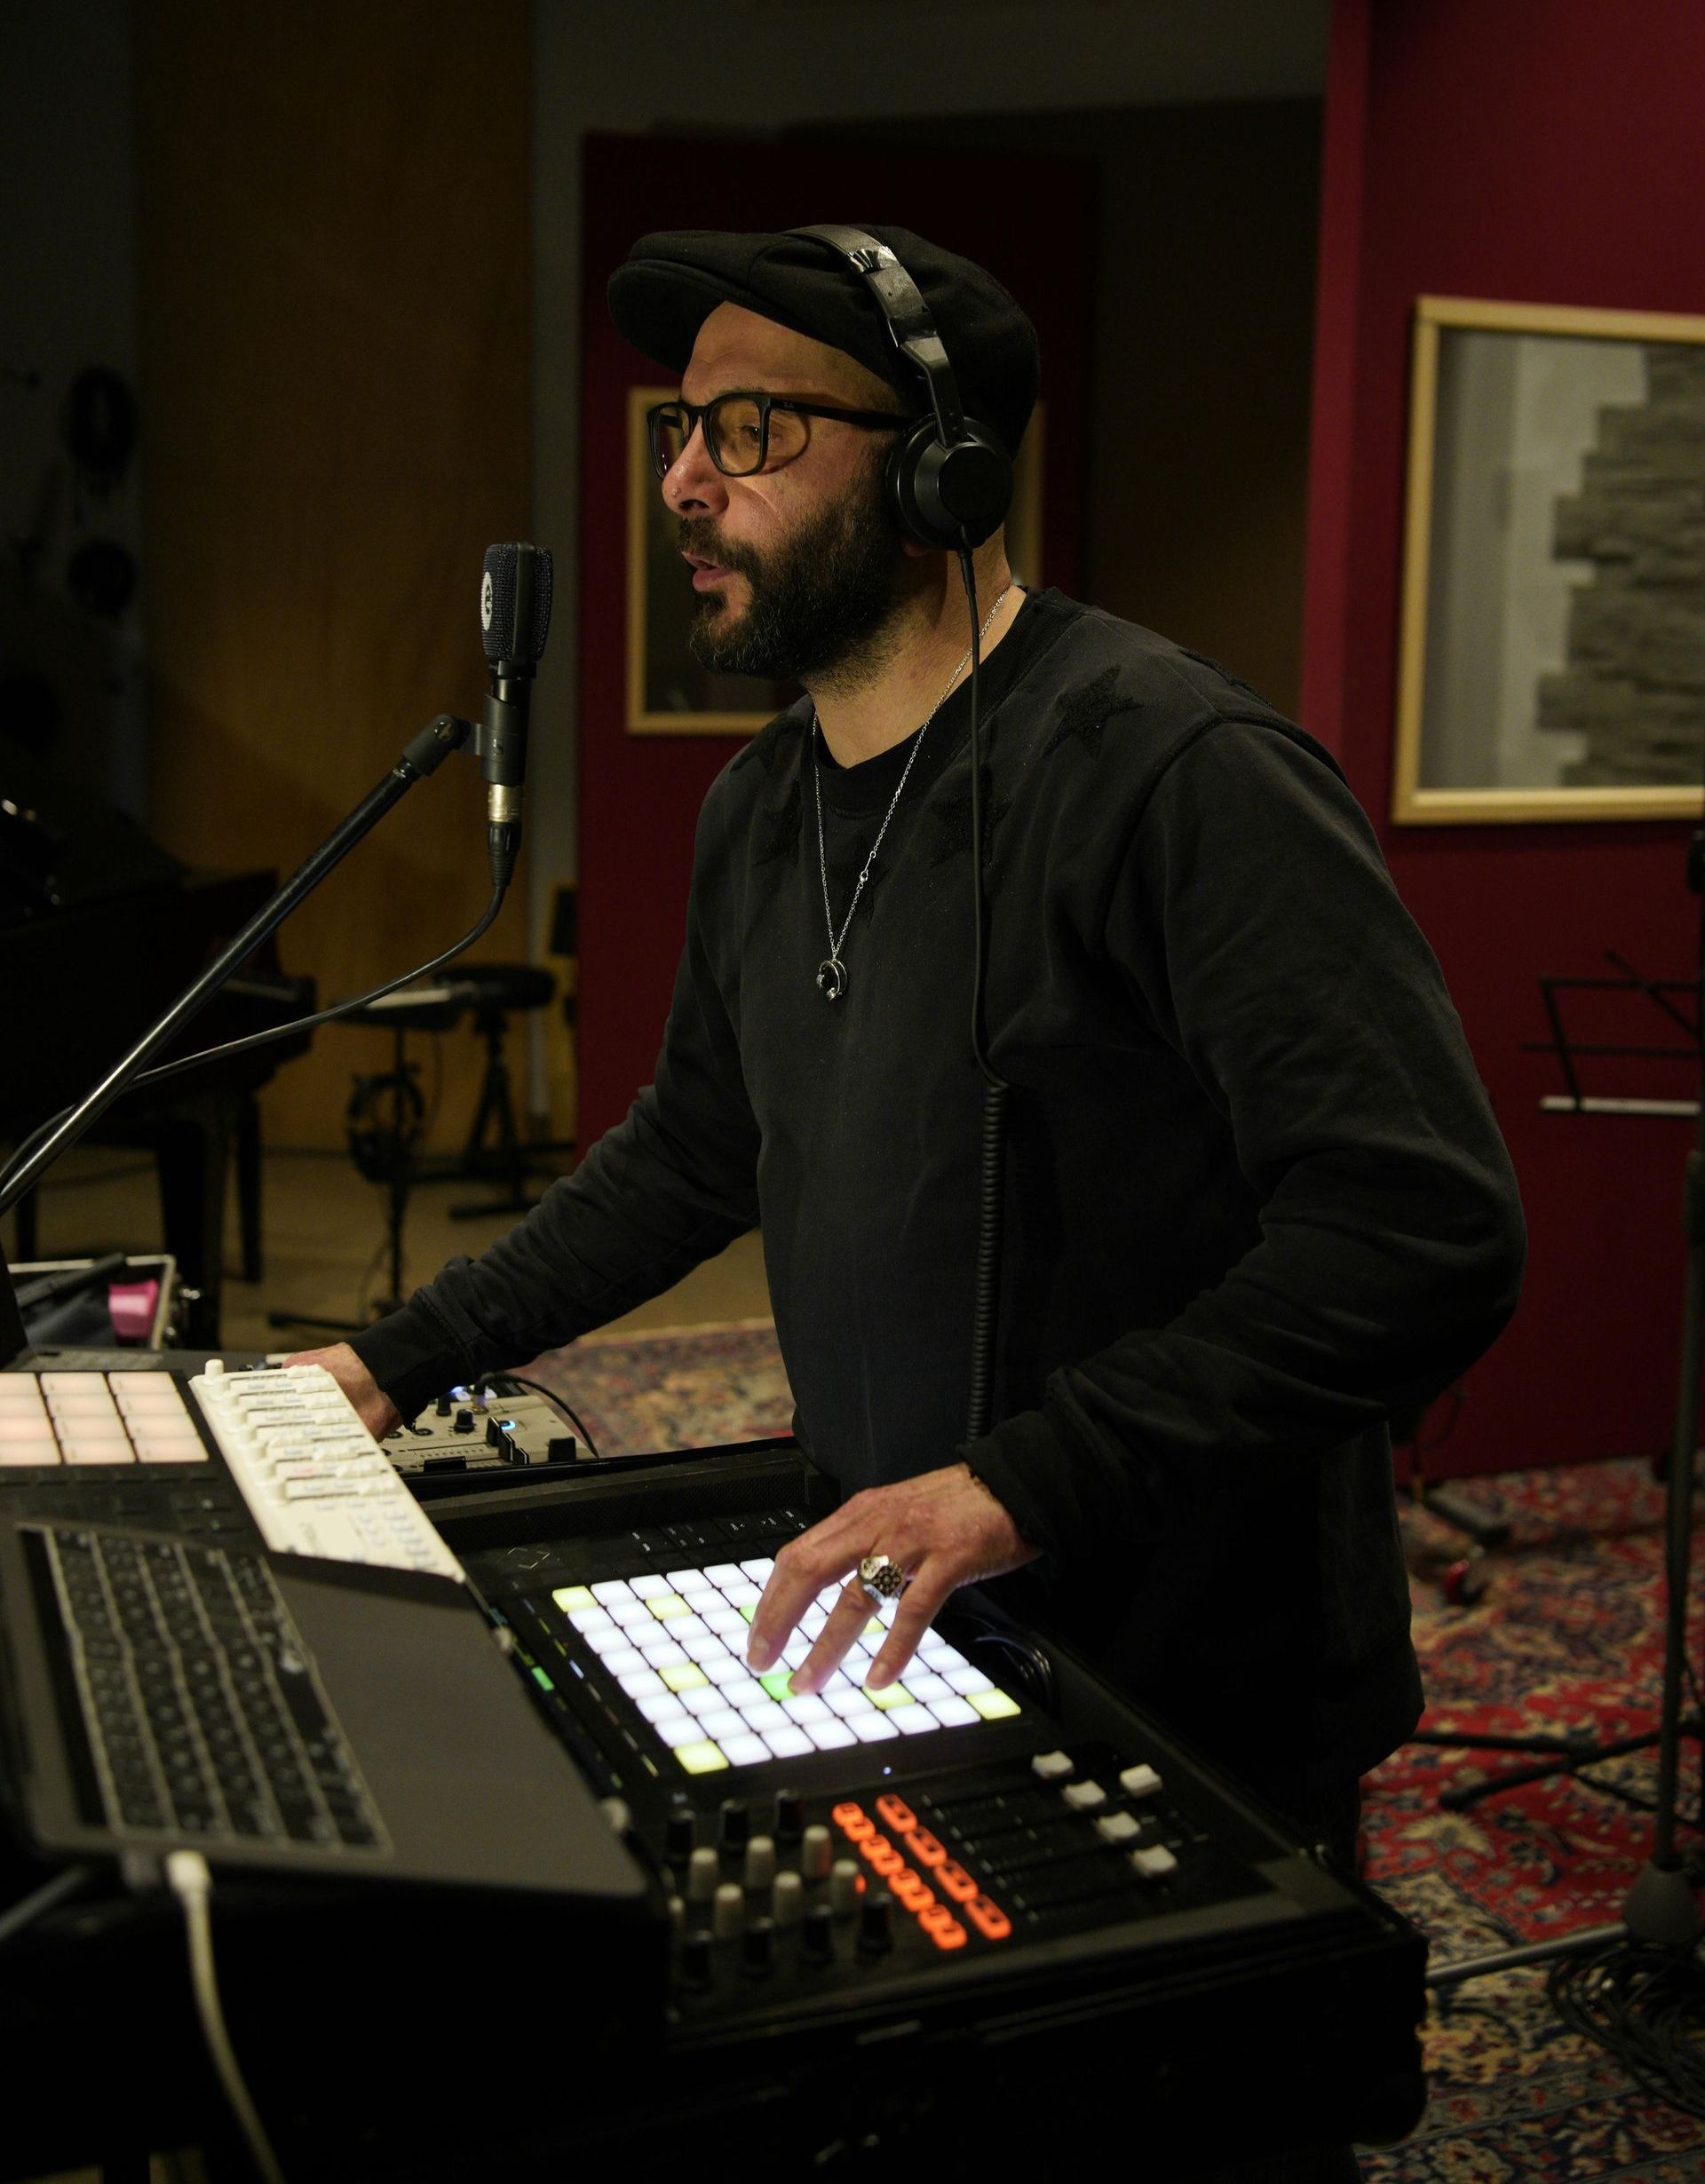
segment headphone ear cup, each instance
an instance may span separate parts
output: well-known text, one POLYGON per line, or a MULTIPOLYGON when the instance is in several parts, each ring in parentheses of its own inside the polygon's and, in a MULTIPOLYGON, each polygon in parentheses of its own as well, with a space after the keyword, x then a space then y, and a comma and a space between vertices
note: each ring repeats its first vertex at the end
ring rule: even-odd
POLYGON ((966 538, 973 547, 980 544, 1000 526, 1010 505, 1012 482, 1011 464, 1002 445, 987 429, 968 420, 963 438, 946 447, 938 437, 933 416, 924 416, 897 443, 889 458, 887 473, 890 494, 900 523, 909 537, 938 550, 956 550, 966 538))

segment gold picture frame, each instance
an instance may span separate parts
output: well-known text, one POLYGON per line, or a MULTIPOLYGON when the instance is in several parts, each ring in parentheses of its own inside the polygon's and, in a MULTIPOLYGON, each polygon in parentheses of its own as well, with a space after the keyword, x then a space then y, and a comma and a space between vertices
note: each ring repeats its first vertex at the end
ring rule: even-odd
MULTIPOLYGON (((653 404, 678 395, 678 385, 630 387, 628 399, 627 621, 627 732, 636 735, 754 735, 797 694, 794 686, 712 674, 694 661, 686 642, 693 599, 675 542, 676 523, 662 502, 646 445, 646 412, 653 404)), ((1008 553, 1015 574, 1034 588, 1043 582, 1041 544, 1046 423, 1042 404, 1037 405, 1014 465, 1014 492, 1007 523, 1008 553)))
POLYGON ((1683 581, 1683 528, 1705 510, 1705 479, 1679 412, 1705 395, 1705 317, 1421 297, 1415 318, 1392 818, 1406 825, 1700 818, 1705 760, 1705 609, 1683 581))

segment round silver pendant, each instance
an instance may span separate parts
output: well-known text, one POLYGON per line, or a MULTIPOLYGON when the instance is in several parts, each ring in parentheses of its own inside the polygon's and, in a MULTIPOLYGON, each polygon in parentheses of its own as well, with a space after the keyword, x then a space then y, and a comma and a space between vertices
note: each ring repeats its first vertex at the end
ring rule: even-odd
POLYGON ((845 966, 833 955, 821 964, 816 975, 815 984, 828 1001, 834 1002, 843 996, 846 989, 847 977, 845 966))

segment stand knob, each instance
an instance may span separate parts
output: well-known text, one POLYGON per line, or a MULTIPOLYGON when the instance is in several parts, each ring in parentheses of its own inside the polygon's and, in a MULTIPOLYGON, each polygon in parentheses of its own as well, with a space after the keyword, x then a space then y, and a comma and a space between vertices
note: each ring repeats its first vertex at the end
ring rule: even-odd
POLYGON ((805 1919, 802 1937, 802 1951, 807 1961, 824 1966, 832 1961, 835 1954, 834 1915, 829 1905, 818 1904, 812 1907, 805 1919))
POLYGON ((750 1829, 749 1807, 744 1800, 730 1799, 723 1801, 720 1810, 720 1842, 724 1850, 731 1852, 741 1850, 746 1845, 750 1829))
POLYGON ((686 1892, 689 1901, 708 1902, 715 1895, 719 1878, 719 1863, 717 1851, 709 1846, 701 1846, 692 1851, 689 1861, 686 1892))
POLYGON ((773 1921, 766 1916, 758 1916, 747 1925, 743 1943, 743 1958, 746 1970, 752 1974, 765 1974, 773 1969, 775 1958, 773 1921))
POLYGON ((694 1848, 696 1832, 695 1816, 692 1809, 678 1808, 668 1813, 665 1829, 665 1855, 671 1861, 683 1864, 690 1858, 694 1848))
POLYGON ((776 1873, 776 1850, 774 1840, 766 1834, 752 1837, 746 1847, 744 1864, 744 1885, 749 1889, 768 1888, 776 1873))

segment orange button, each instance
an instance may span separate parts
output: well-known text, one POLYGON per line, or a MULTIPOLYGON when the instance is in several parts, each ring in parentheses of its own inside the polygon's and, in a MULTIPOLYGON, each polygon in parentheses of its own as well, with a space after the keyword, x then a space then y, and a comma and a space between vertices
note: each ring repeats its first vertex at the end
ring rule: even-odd
POLYGON ((892 1881, 892 1893, 906 1910, 915 1914, 921 1914, 935 1904, 937 1899, 922 1879, 909 1869, 904 1867, 892 1881))
POLYGON ((941 1865, 935 1878, 943 1893, 962 1903, 968 1903, 980 1893, 976 1883, 956 1862, 949 1860, 941 1865))
POLYGON ((886 1879, 908 1870, 904 1859, 884 1837, 875 1834, 871 1840, 860 1841, 860 1854, 877 1874, 886 1879))
POLYGON ((876 1800, 876 1810, 883 1819, 898 1833, 910 1833, 917 1825, 915 1814, 903 1799, 893 1793, 883 1793, 876 1800))
POLYGON ((967 1939, 965 1929, 945 1905, 937 1904, 919 1917, 919 1926, 940 1950, 949 1951, 964 1947, 967 1939))
POLYGON ((833 1809, 832 1817, 851 1841, 862 1845, 876 1835, 876 1824, 855 1805, 842 1805, 833 1809))
POLYGON ((947 1854, 944 1847, 928 1830, 918 1827, 912 1832, 908 1847, 918 1863, 927 1867, 938 1867, 946 1861, 947 1854))
POLYGON ((835 1824, 845 1828, 850 1820, 860 1820, 864 1818, 861 1807, 854 1800, 845 1800, 836 1805, 831 1810, 831 1817, 835 1824))
POLYGON ((964 1903, 965 1914, 985 1936, 993 1942, 1008 1937, 1012 1932, 1011 1919, 985 1895, 977 1894, 964 1903))

